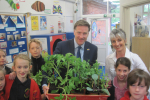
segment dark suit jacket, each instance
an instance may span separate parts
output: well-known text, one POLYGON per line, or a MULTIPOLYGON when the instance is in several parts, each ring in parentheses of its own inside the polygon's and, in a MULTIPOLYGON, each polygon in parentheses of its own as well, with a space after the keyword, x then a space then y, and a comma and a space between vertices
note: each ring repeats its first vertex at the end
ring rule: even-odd
MULTIPOLYGON (((73 53, 71 54, 75 55, 74 46, 74 39, 72 39, 70 40, 58 42, 54 52, 54 54, 61 54, 65 55, 67 53, 73 53)), ((92 44, 87 41, 86 40, 84 47, 84 51, 83 60, 87 60, 86 61, 90 60, 90 65, 92 65, 96 62, 97 58, 97 47, 96 46, 92 44)))

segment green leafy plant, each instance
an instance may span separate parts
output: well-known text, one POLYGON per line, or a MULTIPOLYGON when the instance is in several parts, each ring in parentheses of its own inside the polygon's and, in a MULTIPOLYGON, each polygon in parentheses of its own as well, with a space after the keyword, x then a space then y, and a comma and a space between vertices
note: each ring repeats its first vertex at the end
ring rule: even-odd
MULTIPOLYGON (((40 84, 42 80, 42 77, 47 78, 47 82, 56 86, 56 89, 54 89, 50 92, 53 93, 57 93, 61 90, 63 95, 60 94, 60 96, 55 98, 55 99, 62 100, 65 95, 66 100, 67 100, 67 98, 70 100, 75 100, 75 98, 70 98, 69 99, 66 94, 70 94, 72 90, 77 90, 81 91, 87 87, 92 89, 93 82, 94 82, 94 86, 98 89, 105 88, 104 84, 105 85, 107 83, 104 78, 106 76, 104 75, 100 77, 104 77, 103 78, 99 78, 102 74, 102 69, 99 69, 99 63, 97 62, 92 66, 91 67, 89 63, 84 60, 82 62, 80 58, 75 58, 77 57, 70 53, 68 53, 64 56, 60 54, 50 55, 44 58, 46 64, 41 67, 42 71, 46 72, 48 74, 43 76, 41 71, 34 76, 33 77, 38 84, 40 84), (62 77, 62 69, 65 69, 65 77, 62 77), (95 77, 98 77, 98 80, 95 79, 95 77), (94 78, 92 81, 92 77, 94 78), (102 86, 100 87, 97 86, 102 86)), ((106 93, 108 93, 107 91, 106 93)))

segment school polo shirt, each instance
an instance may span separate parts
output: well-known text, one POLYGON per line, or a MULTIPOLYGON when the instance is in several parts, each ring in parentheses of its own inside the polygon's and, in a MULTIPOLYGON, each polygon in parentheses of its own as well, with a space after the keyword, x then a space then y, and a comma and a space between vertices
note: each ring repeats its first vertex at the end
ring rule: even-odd
POLYGON ((27 80, 23 83, 16 77, 13 83, 10 91, 10 95, 9 100, 29 100, 30 90, 31 79, 27 78, 27 80))

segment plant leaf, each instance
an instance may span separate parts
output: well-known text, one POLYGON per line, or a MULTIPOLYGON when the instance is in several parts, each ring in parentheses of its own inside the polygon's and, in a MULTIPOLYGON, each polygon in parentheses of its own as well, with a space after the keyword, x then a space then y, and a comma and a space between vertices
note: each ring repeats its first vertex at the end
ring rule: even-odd
POLYGON ((102 91, 108 95, 110 96, 110 94, 108 90, 106 89, 101 89, 101 91, 102 91))
POLYGON ((51 93, 57 93, 59 89, 57 90, 52 90, 51 93))
POLYGON ((95 81, 96 80, 98 79, 98 75, 97 74, 93 74, 92 77, 95 81))
POLYGON ((93 91, 94 90, 89 87, 87 87, 85 88, 89 91, 93 91))

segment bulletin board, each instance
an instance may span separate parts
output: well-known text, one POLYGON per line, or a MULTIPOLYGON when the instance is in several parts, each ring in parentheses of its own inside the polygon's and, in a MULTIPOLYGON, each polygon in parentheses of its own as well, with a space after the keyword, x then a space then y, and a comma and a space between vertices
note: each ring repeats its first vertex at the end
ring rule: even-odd
POLYGON ((25 16, 21 16, 23 17, 21 21, 19 14, 17 17, 17 15, 0 15, 0 49, 3 49, 6 53, 7 57, 6 55, 7 63, 12 63, 14 59, 15 56, 19 54, 27 54, 27 46, 26 31, 25 16), (8 18, 5 24, 3 20, 6 20, 3 18, 4 16, 8 18), (14 16, 12 17, 10 16, 14 16), (14 18, 14 21, 13 19, 14 18))

